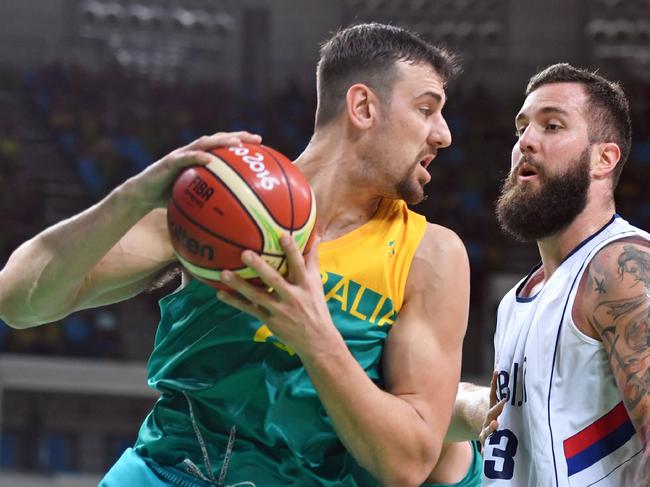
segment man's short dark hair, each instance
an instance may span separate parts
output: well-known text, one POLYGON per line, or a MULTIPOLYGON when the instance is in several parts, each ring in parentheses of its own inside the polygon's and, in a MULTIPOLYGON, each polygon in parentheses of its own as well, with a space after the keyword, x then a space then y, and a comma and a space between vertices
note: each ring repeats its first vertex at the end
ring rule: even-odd
POLYGON ((594 72, 576 68, 566 63, 560 63, 548 67, 535 75, 530 79, 526 89, 526 96, 543 85, 566 82, 582 84, 587 95, 588 100, 585 112, 589 118, 589 138, 591 143, 600 142, 613 142, 619 146, 621 153, 620 160, 613 173, 613 189, 617 186, 623 167, 629 155, 631 144, 631 126, 629 102, 620 84, 608 80, 594 72))
POLYGON ((430 65, 445 83, 459 71, 455 56, 444 49, 428 43, 415 34, 394 26, 376 23, 355 25, 339 31, 321 46, 320 55, 317 72, 318 107, 316 115, 316 127, 324 126, 341 113, 345 105, 345 98, 348 88, 356 83, 363 83, 369 86, 384 103, 389 103, 394 83, 398 75, 396 62, 402 61, 418 64, 430 65))

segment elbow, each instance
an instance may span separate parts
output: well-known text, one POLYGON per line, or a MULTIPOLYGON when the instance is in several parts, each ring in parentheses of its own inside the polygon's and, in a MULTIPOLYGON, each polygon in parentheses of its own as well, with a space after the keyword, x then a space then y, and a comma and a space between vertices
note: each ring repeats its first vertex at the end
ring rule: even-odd
POLYGON ((25 320, 6 310, 4 306, 0 303, 0 320, 5 324, 11 328, 19 330, 28 328, 36 326, 41 323, 36 323, 25 320))
POLYGON ((435 467, 439 457, 439 449, 431 449, 416 455, 407 458, 396 456, 392 458, 396 459, 386 463, 384 469, 377 480, 382 487, 418 487, 425 483, 428 478, 435 467))
POLYGON ((13 329, 18 330, 22 330, 36 326, 38 325, 36 325, 24 322, 10 321, 3 319, 4 324, 13 329))
POLYGON ((26 324, 21 322, 16 315, 10 294, 15 287, 5 279, 5 272, 3 269, 0 273, 0 320, 10 327, 16 329, 26 328, 26 324))
POLYGON ((24 329, 40 325, 44 323, 43 321, 39 321, 29 317, 17 307, 5 293, 0 292, 0 320, 13 329, 24 329))
POLYGON ((52 318, 45 318, 27 314, 23 312, 17 311, 12 307, 0 302, 0 320, 11 328, 19 330, 30 328, 56 321, 52 318))
POLYGON ((4 293, 0 292, 0 319, 5 324, 10 327, 16 329, 20 329, 25 327, 19 320, 18 321, 12 312, 10 304, 6 298, 4 293))
POLYGON ((4 324, 11 328, 16 329, 24 329, 29 327, 29 324, 21 322, 10 317, 4 313, 0 309, 0 319, 4 324))
POLYGON ((41 298, 41 303, 36 302, 34 296, 19 283, 5 279, 0 271, 0 319, 8 326, 15 329, 25 329, 45 324, 54 322, 63 315, 62 311, 55 306, 51 304, 51 298, 46 304, 41 298))

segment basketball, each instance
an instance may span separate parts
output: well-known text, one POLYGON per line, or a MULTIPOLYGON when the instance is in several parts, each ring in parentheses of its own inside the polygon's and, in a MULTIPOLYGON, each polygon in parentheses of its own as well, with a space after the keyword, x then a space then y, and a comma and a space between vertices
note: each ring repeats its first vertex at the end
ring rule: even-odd
POLYGON ((230 270, 245 279, 258 278, 257 274, 241 262, 241 252, 248 249, 257 253, 269 264, 283 274, 287 271, 286 259, 279 241, 280 236, 285 233, 292 235, 302 253, 307 253, 311 245, 316 217, 316 207, 313 192, 300 170, 287 158, 273 149, 262 145, 244 144, 240 146, 219 148, 211 152, 217 159, 205 166, 192 166, 183 170, 175 180, 167 209, 168 227, 176 256, 187 271, 196 278, 216 288, 221 287, 220 275, 223 270, 230 270))

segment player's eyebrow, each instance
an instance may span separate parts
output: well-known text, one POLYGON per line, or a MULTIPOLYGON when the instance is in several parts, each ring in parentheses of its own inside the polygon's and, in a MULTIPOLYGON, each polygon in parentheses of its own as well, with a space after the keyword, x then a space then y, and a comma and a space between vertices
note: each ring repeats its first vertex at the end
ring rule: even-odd
POLYGON ((428 90, 415 97, 416 99, 426 97, 431 97, 435 99, 438 103, 443 103, 444 99, 442 95, 439 93, 429 90, 428 90))
POLYGON ((440 109, 445 105, 446 101, 446 97, 440 93, 430 90, 428 90, 415 97, 415 101, 420 99, 429 97, 434 99, 437 105, 439 105, 440 109))
MULTIPOLYGON (((565 116, 569 116, 569 112, 562 108, 555 106, 545 106, 540 109, 535 113, 540 114, 557 114, 565 116)), ((516 124, 524 120, 528 120, 529 118, 524 112, 520 112, 517 116, 515 120, 516 124)))

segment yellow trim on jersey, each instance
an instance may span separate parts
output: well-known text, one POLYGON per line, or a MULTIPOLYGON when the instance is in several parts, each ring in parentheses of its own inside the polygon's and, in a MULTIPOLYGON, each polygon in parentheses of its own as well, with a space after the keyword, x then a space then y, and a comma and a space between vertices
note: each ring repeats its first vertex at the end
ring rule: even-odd
MULTIPOLYGON (((319 260, 321 272, 327 280, 327 272, 341 276, 391 300, 396 311, 401 309, 404 298, 404 291, 412 259, 426 229, 426 218, 408 209, 405 201, 383 199, 380 204, 376 213, 367 223, 337 239, 320 243, 319 248, 319 260)), ((351 295, 351 309, 356 310, 355 298, 351 295)), ((346 299, 342 293, 339 299, 346 299)))

